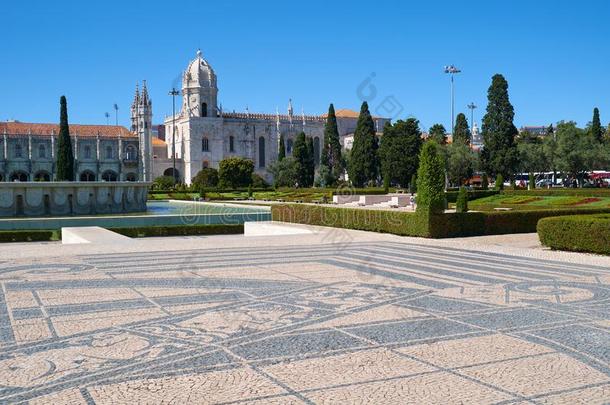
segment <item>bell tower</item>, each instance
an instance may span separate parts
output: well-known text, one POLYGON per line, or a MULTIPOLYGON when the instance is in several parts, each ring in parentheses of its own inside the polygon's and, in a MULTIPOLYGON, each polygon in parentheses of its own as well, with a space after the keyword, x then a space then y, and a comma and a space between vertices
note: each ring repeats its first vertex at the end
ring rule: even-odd
POLYGON ((191 61, 183 77, 182 89, 183 99, 183 111, 188 113, 188 117, 217 117, 218 113, 217 94, 218 92, 216 75, 208 62, 204 59, 200 50, 198 50, 195 59, 191 61))
POLYGON ((152 101, 149 96, 147 88, 146 81, 143 81, 142 91, 140 93, 137 85, 133 103, 131 107, 131 128, 132 132, 136 133, 138 137, 139 147, 139 181, 153 181, 152 160, 153 151, 152 146, 152 101))

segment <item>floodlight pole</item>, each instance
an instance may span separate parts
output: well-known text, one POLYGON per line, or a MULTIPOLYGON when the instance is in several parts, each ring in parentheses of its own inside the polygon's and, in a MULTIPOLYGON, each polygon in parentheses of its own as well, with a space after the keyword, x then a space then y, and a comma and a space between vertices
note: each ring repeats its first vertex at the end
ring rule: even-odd
POLYGON ((118 112, 119 108, 117 104, 115 103, 113 107, 115 111, 115 125, 118 126, 118 112))
POLYGON ((462 71, 453 65, 449 65, 444 67, 444 72, 450 74, 451 76, 451 128, 450 130, 453 135, 454 129, 454 75, 461 72, 462 71))

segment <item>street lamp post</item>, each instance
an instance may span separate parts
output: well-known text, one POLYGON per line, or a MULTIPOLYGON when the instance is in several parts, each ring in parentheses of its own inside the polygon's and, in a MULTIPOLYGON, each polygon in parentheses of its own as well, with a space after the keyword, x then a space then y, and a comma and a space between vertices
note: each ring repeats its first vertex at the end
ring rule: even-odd
POLYGON ((461 72, 462 71, 453 65, 449 65, 444 67, 444 73, 447 73, 451 75, 451 133, 453 133, 454 129, 454 75, 461 72))
POLYGON ((169 93, 172 97, 172 135, 172 160, 173 164, 172 169, 173 183, 176 184, 176 164, 175 141, 175 96, 179 95, 179 91, 173 88, 169 93))
POLYGON ((471 126, 471 129, 474 124, 474 109, 478 108, 477 107, 472 101, 471 103, 467 105, 467 109, 468 107, 471 111, 471 117, 470 128, 471 126))

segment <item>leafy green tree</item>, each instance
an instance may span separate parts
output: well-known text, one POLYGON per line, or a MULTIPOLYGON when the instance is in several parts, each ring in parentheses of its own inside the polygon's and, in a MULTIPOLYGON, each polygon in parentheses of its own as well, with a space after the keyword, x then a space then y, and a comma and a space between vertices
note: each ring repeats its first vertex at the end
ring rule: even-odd
POLYGON ((245 187, 251 184, 252 180, 252 174, 254 171, 254 164, 252 160, 239 157, 230 157, 222 160, 219 165, 219 186, 222 188, 236 188, 245 187))
POLYGON ((435 124, 430 127, 428 136, 427 140, 433 140, 440 145, 445 145, 447 142, 447 135, 445 127, 441 124, 435 124))
POLYGON ((56 177, 57 181, 74 181, 74 158, 69 129, 66 97, 61 95, 60 102, 60 125, 58 143, 58 150, 56 163, 57 167, 56 177))
POLYGON ((551 164, 544 145, 545 140, 527 131, 522 131, 517 139, 517 148, 519 160, 517 168, 521 172, 541 172, 551 170, 551 164))
POLYGON ((265 179, 260 175, 256 173, 252 173, 252 181, 251 186, 254 188, 265 188, 269 187, 269 185, 265 179))
POLYGON ((486 173, 483 173, 482 178, 481 184, 481 188, 484 190, 488 190, 489 186, 489 181, 488 177, 486 173))
POLYGON ((557 169, 568 174, 573 178, 577 179, 578 183, 582 186, 585 174, 588 171, 603 167, 607 161, 604 150, 590 132, 578 128, 574 122, 562 122, 557 125, 556 131, 557 143, 557 169))
POLYGON ((599 110, 596 106, 593 111, 593 116, 592 121, 590 127, 590 132, 593 137, 593 139, 597 141, 598 142, 602 142, 603 140, 604 135, 604 131, 601 125, 600 119, 599 110))
POLYGON ((419 166, 417 174, 417 211, 432 214, 443 213, 445 205, 445 178, 444 171, 445 167, 444 156, 440 146, 434 140, 423 143, 419 159, 419 166))
POLYGON ((278 161, 282 161, 286 156, 286 150, 285 146, 284 137, 282 136, 280 136, 279 144, 278 161))
POLYGON ((466 117, 463 113, 459 113, 456 117, 456 121, 455 126, 453 131, 453 135, 452 142, 455 143, 460 143, 468 145, 470 144, 470 135, 471 137, 470 131, 466 117))
POLYGON ((274 179, 274 187, 295 187, 298 181, 300 169, 300 164, 296 161, 294 157, 287 157, 281 161, 274 162, 269 169, 273 175, 274 179))
POLYGON ((324 181, 327 186, 334 185, 343 173, 344 167, 341 151, 341 146, 334 106, 333 106, 332 102, 329 107, 327 118, 324 130, 324 135, 322 151, 320 158, 321 173, 322 171, 326 174, 324 181), (325 171, 321 169, 326 168, 325 171))
POLYGON ((379 148, 379 156, 384 182, 386 177, 390 183, 398 184, 402 187, 407 187, 412 176, 416 173, 419 162, 418 158, 422 142, 421 133, 418 120, 414 118, 410 118, 405 121, 399 120, 393 125, 387 123, 384 128, 379 148))
POLYGON ((483 119, 482 132, 484 146, 481 155, 482 160, 486 170, 493 174, 502 174, 505 178, 514 174, 517 168, 518 158, 518 152, 515 143, 515 138, 518 133, 517 129, 513 123, 514 115, 514 110, 509 100, 508 89, 508 83, 502 75, 497 74, 492 77, 492 83, 488 91, 488 103, 486 113, 483 119))
POLYGON ((379 166, 377 153, 378 145, 378 140, 375 131, 375 126, 373 120, 369 111, 367 101, 362 103, 361 109, 354 134, 354 138, 348 170, 350 180, 354 186, 361 187, 365 185, 369 182, 376 182, 378 177, 378 170, 379 166))
POLYGON ((192 184, 196 189, 216 187, 219 181, 218 174, 218 170, 208 167, 200 170, 192 180, 192 184))
POLYGON ((465 186, 460 186, 456 202, 456 212, 461 213, 468 212, 468 192, 465 186))
POLYGON ((446 146, 447 162, 447 171, 449 182, 454 185, 460 186, 474 174, 478 160, 476 152, 472 151, 468 145, 459 141, 446 146))
POLYGON ((155 178, 153 181, 153 189, 158 190, 169 190, 173 189, 174 185, 174 180, 173 176, 162 176, 155 178))

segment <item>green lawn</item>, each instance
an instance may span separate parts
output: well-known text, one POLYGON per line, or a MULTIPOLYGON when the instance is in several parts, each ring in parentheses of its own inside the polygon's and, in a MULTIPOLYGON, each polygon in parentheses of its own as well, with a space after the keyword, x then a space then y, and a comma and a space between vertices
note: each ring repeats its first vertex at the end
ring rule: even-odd
POLYGON ((492 211, 496 208, 510 208, 514 210, 529 210, 550 209, 573 208, 606 208, 610 207, 610 197, 587 197, 565 196, 540 196, 518 195, 496 195, 475 200, 469 202, 469 208, 473 210, 482 211, 492 211))

